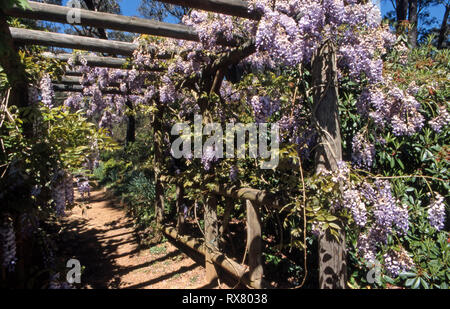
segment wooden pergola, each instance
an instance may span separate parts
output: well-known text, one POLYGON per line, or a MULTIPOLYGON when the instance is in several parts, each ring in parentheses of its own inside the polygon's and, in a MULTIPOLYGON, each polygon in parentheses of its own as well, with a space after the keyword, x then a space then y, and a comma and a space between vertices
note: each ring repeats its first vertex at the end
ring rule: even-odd
MULTIPOLYGON (((208 192, 204 215, 205 239, 193 239, 183 234, 184 217, 181 207, 184 191, 183 186, 176 178, 161 174, 163 136, 161 119, 164 112, 162 108, 157 111, 153 125, 155 137, 154 141, 155 183, 156 194, 155 211, 160 230, 168 236, 205 255, 206 275, 208 283, 217 280, 219 266, 247 285, 254 288, 268 287, 264 280, 262 253, 262 231, 260 210, 261 206, 279 210, 284 206, 275 194, 251 188, 238 188, 231 185, 217 185, 208 192), (221 252, 218 242, 220 232, 225 232, 233 205, 233 199, 246 201, 247 226, 248 268, 234 261, 221 252), (176 228, 163 225, 164 217, 164 183, 171 183, 177 186, 177 202, 178 212, 176 228), (217 201, 219 197, 224 197, 226 204, 225 214, 219 227, 217 215, 217 201)), ((137 44, 57 33, 8 27, 4 15, 63 23, 68 23, 66 18, 71 8, 29 1, 32 11, 15 8, 4 11, 0 16, 0 34, 13 50, 16 44, 51 46, 126 56, 131 56, 138 47, 137 44)), ((188 26, 85 10, 81 10, 81 25, 191 41, 199 41, 199 36, 193 28, 188 26)), ((318 125, 329 132, 335 132, 339 127, 333 129, 337 106, 324 103, 331 101, 322 97, 328 97, 337 102, 335 87, 323 87, 331 78, 335 68, 330 58, 318 57, 313 67, 316 75, 321 76, 317 82, 314 100, 323 102, 315 111, 332 117, 319 118, 318 125)), ((249 11, 246 3, 239 0, 160 0, 164 2, 258 21, 261 17, 258 13, 249 11)), ((237 46, 203 69, 209 76, 214 76, 229 65, 236 63, 257 50, 250 41, 247 45, 237 46)), ((332 258, 321 263, 321 287, 344 287, 342 279, 333 278, 331 284, 326 277, 324 268, 342 269, 342 244, 337 244, 329 239, 323 239, 331 245, 328 250, 334 252, 332 258)), ((87 65, 114 68, 123 68, 126 62, 125 58, 86 55, 87 65)), ((55 86, 56 91, 82 92, 78 72, 66 72, 65 76, 55 86)), ((22 107, 27 105, 26 86, 24 79, 12 83, 12 97, 17 106, 22 107)), ((1 62, 7 74, 23 70, 17 55, 9 63, 1 62)), ((74 56, 70 54, 57 54, 45 53, 45 57, 66 62, 74 56)), ((158 59, 167 59, 172 56, 155 50, 153 52, 158 59)), ((103 92, 109 94, 123 94, 114 87, 103 92)), ((330 154, 323 151, 322 155, 326 162, 331 162, 330 154)), ((160 72, 164 70, 155 65, 148 71, 160 72)), ((202 112, 207 111, 207 105, 199 102, 202 112)))

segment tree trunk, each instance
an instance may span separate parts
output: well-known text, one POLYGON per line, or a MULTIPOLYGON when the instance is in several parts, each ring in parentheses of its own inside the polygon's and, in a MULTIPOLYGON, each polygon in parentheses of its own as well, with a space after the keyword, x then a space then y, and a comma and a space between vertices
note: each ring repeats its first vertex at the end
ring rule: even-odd
MULTIPOLYGON (((313 58, 312 68, 314 109, 313 116, 313 122, 319 132, 320 137, 318 146, 315 154, 316 168, 318 173, 321 169, 334 170, 337 168, 337 161, 342 160, 342 144, 341 140, 338 107, 338 97, 337 78, 336 55, 333 46, 328 42, 323 45, 315 54, 313 58)), ((342 228, 338 240, 332 237, 329 232, 325 233, 319 237, 319 280, 320 288, 346 288, 346 280, 347 282, 346 269, 345 236, 342 228)))
POLYGON ((263 276, 262 249, 262 235, 261 222, 259 210, 259 206, 251 201, 247 200, 246 202, 247 222, 247 244, 248 250, 249 272, 249 278, 251 286, 260 289, 262 288, 263 276))
POLYGON ((408 0, 396 0, 396 10, 397 22, 399 22, 403 21, 407 19, 408 7, 408 0))
MULTIPOLYGON (((157 225, 157 229, 161 228, 164 218, 164 190, 163 185, 160 179, 162 166, 163 162, 163 152, 162 154, 163 144, 162 119, 164 111, 163 110, 163 106, 159 105, 158 110, 155 116, 153 125, 154 133, 154 162, 155 192, 156 196, 155 205, 155 213, 157 225)), ((159 236, 163 235, 158 230, 159 236)))
POLYGON ((218 231, 217 208, 217 197, 212 194, 208 198, 205 207, 204 217, 205 241, 205 257, 206 279, 207 284, 215 285, 218 277, 217 270, 212 258, 212 253, 218 250, 218 231))
POLYGON ((446 8, 440 30, 438 39, 437 48, 442 48, 443 43, 446 38, 447 28, 447 22, 449 17, 450 9, 450 5, 447 5, 446 8))
POLYGON ((417 46, 418 26, 418 0, 409 0, 409 14, 408 18, 410 26, 408 34, 408 41, 412 48, 414 48, 417 46))
POLYGON ((177 220, 177 233, 182 236, 185 232, 185 221, 184 206, 185 208, 184 199, 184 189, 182 184, 177 184, 176 187, 176 194, 177 198, 176 200, 177 220))
POLYGON ((127 98, 126 105, 128 108, 129 112, 127 125, 126 140, 126 146, 128 146, 132 143, 135 142, 135 128, 136 124, 135 117, 133 113, 133 105, 127 98))
POLYGON ((396 9, 397 25, 397 29, 396 27, 397 33, 398 33, 402 32, 404 29, 402 26, 402 21, 403 23, 406 19, 407 21, 408 5, 408 0, 396 0, 396 9))
MULTIPOLYGON (((20 58, 16 50, 7 21, 7 17, 0 8, 0 40, 2 47, 0 50, 0 64, 4 71, 8 79, 11 89, 8 105, 14 105, 20 108, 24 108, 28 106, 28 90, 27 79, 24 65, 21 63, 20 58)), ((32 123, 26 120, 21 117, 24 122, 23 126, 25 136, 32 136, 32 123)))

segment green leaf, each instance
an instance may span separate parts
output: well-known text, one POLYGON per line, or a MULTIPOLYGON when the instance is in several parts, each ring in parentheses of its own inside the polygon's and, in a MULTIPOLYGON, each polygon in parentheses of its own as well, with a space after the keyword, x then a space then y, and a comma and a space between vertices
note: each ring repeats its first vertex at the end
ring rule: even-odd
POLYGON ((405 281, 405 286, 408 287, 412 286, 412 285, 417 278, 411 278, 405 281))
POLYGON ((420 281, 420 277, 416 277, 418 278, 415 278, 413 283, 412 285, 412 289, 416 289, 419 288, 421 280, 420 281))
POLYGON ((427 282, 422 278, 420 278, 421 283, 422 285, 425 289, 429 289, 429 286, 427 282))

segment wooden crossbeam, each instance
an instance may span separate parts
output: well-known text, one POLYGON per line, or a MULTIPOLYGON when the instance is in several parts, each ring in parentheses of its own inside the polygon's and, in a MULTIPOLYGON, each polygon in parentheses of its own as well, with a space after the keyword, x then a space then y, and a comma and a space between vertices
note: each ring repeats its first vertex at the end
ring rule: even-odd
MULTIPOLYGON (((122 69, 132 69, 131 64, 127 63, 127 59, 123 58, 108 57, 88 55, 81 55, 87 62, 87 66, 96 67, 102 67, 122 69)), ((74 65, 82 65, 82 64, 78 55, 75 55, 66 53, 60 54, 56 54, 48 52, 43 52, 42 56, 49 59, 53 59, 58 60, 63 62, 67 62, 71 59, 74 60, 74 65)), ((161 67, 155 66, 148 66, 144 68, 146 71, 161 72, 165 71, 166 69, 161 67)), ((66 71, 66 75, 79 76, 83 73, 71 70, 66 71)))
POLYGON ((105 53, 131 56, 138 47, 138 44, 87 37, 58 33, 49 32, 19 28, 10 27, 11 35, 15 42, 30 45, 52 46, 66 48, 77 49, 105 53))
POLYGON ((215 194, 231 198, 237 200, 248 200, 258 204, 267 206, 268 208, 279 209, 283 207, 279 200, 278 200, 274 194, 267 192, 251 188, 239 188, 229 185, 221 184, 213 187, 211 192, 215 194))
MULTIPOLYGON (((216 265, 222 268, 238 280, 243 283, 251 287, 256 288, 261 288, 261 286, 257 286, 254 284, 255 282, 250 280, 251 274, 247 267, 236 262, 222 253, 216 250, 212 250, 209 254, 211 261, 216 265)), ((190 248, 203 255, 207 254, 206 253, 206 247, 203 239, 194 238, 189 236, 183 236, 178 234, 175 228, 171 227, 164 227, 162 230, 165 235, 182 244, 190 248)))
MULTIPOLYGON (((81 80, 79 77, 75 76, 63 76, 59 79, 61 80, 56 80, 52 82, 55 84, 74 85, 81 85, 81 80)), ((121 85, 118 83, 110 83, 109 86, 112 87, 118 87, 121 85)))
POLYGON ((248 7, 246 2, 239 0, 158 0, 158 1, 181 6, 214 12, 229 15, 256 20, 259 20, 261 17, 259 13, 253 12, 249 12, 248 7))
MULTIPOLYGON (((193 28, 185 25, 168 23, 136 17, 131 17, 101 12, 80 9, 79 13, 81 25, 136 33, 153 35, 178 39, 194 41, 199 41, 198 35, 193 28)), ((73 12, 72 8, 63 6, 41 3, 33 1, 28 1, 32 10, 23 10, 22 8, 16 7, 6 10, 5 13, 11 16, 18 17, 64 23, 69 23, 68 16, 73 12)))
MULTIPOLYGON (((125 58, 105 57, 99 56, 83 55, 83 58, 86 59, 88 66, 93 66, 113 68, 124 68, 127 61, 125 58)), ((69 59, 74 58, 73 54, 66 53, 62 54, 56 54, 48 52, 41 54, 46 58, 51 59, 55 59, 60 61, 67 62, 69 59)), ((75 65, 81 65, 79 58, 75 56, 75 65)))
MULTIPOLYGON (((85 88, 85 87, 80 85, 74 84, 53 84, 53 90, 56 92, 75 92, 82 93, 85 88)), ((125 94, 118 89, 116 88, 108 88, 104 90, 102 90, 102 94, 112 94, 123 95, 125 94)), ((83 94, 87 96, 89 95, 85 94, 83 94)))

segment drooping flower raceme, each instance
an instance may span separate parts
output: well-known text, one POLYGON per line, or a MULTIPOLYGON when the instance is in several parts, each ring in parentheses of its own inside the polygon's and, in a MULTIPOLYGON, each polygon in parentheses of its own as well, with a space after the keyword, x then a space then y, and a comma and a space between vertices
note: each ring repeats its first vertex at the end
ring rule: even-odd
POLYGON ((440 133, 442 129, 450 123, 450 114, 449 114, 445 105, 441 105, 440 107, 439 105, 439 113, 436 117, 429 121, 429 125, 431 126, 433 130, 439 133, 440 133))
POLYGON ((49 108, 53 108, 53 100, 54 94, 53 85, 49 74, 45 74, 42 78, 40 82, 40 87, 42 103, 49 108))
POLYGON ((384 266, 388 274, 392 277, 396 277, 402 272, 410 270, 415 264, 404 249, 400 251, 391 250, 384 254, 384 266))
POLYGON ((436 193, 436 197, 435 198, 431 204, 429 209, 428 210, 428 218, 430 225, 439 231, 443 229, 444 228, 445 218, 445 205, 443 196, 442 196, 438 193, 436 193))
POLYGON ((375 149, 374 145, 367 140, 362 133, 358 132, 353 138, 352 143, 352 160, 354 164, 358 167, 370 167, 372 166, 375 154, 375 149))

